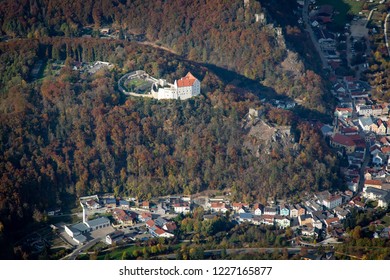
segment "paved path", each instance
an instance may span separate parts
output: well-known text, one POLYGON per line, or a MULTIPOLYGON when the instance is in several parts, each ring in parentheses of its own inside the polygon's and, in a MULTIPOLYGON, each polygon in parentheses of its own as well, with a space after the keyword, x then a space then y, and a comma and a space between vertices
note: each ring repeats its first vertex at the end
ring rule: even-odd
POLYGON ((390 55, 390 46, 389 44, 388 33, 390 31, 386 30, 388 29, 388 25, 390 25, 389 19, 390 17, 390 13, 388 13, 385 20, 384 25, 384 30, 386 46, 388 51, 389 57, 390 55))
POLYGON ((305 28, 305 29, 309 34, 313 43, 319 55, 322 62, 322 65, 324 69, 328 68, 328 64, 327 60, 324 55, 319 44, 317 39, 315 35, 310 22, 308 9, 309 5, 309 0, 305 0, 305 4, 303 8, 303 11, 302 16, 305 28))

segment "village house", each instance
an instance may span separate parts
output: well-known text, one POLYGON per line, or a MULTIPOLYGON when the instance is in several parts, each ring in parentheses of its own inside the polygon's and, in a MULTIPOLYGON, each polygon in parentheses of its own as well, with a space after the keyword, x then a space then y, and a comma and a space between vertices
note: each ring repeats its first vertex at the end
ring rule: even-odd
POLYGON ((363 197, 373 201, 378 201, 378 206, 381 207, 387 208, 390 201, 390 195, 388 191, 380 189, 369 187, 365 187, 364 186, 362 195, 363 197))
POLYGON ((323 204, 326 208, 331 209, 332 209, 342 204, 342 197, 338 195, 334 196, 331 196, 323 200, 323 204))
POLYGON ((190 211, 190 205, 186 202, 179 202, 181 203, 177 203, 173 205, 174 211, 176 213, 180 213, 185 214, 190 213, 191 209, 190 211))
POLYGON ((378 119, 377 124, 378 127, 376 133, 379 135, 386 135, 387 131, 387 122, 385 122, 380 119, 378 119))
POLYGON ((290 211, 288 207, 285 205, 280 205, 280 215, 283 216, 288 216, 290 215, 290 211))
POLYGON ((127 201, 122 199, 120 200, 119 201, 119 207, 121 207, 123 209, 128 209, 130 208, 130 204, 129 201, 127 201))
POLYGON ((373 113, 372 106, 370 105, 357 105, 356 108, 357 111, 360 116, 363 116, 368 117, 372 115, 373 115, 373 113))
POLYGON ((330 226, 334 226, 334 225, 339 223, 340 221, 341 220, 337 217, 333 217, 335 218, 330 218, 325 220, 325 224, 328 229, 330 226))
POLYGON ((104 201, 104 205, 108 208, 115 208, 117 205, 117 200, 114 198, 107 198, 102 201, 104 201))
POLYGON ((298 221, 300 226, 306 226, 304 225, 308 226, 308 225, 312 226, 313 224, 313 219, 311 215, 305 215, 307 214, 298 216, 298 221))
POLYGON ((306 209, 302 206, 300 204, 296 204, 295 207, 298 211, 298 216, 305 215, 306 213, 306 209))
POLYGON ((375 122, 372 118, 373 117, 360 117, 358 122, 363 131, 371 131, 376 132, 378 128, 377 124, 375 122))
POLYGON ((297 218, 298 216, 298 208, 297 210, 293 204, 290 208, 290 217, 293 218, 297 218))
POLYGON ((120 231, 116 231, 107 235, 106 234, 105 242, 110 245, 115 244, 123 240, 124 236, 124 232, 120 231))
POLYGON ((253 219, 253 214, 249 213, 241 213, 239 214, 238 215, 238 221, 241 222, 247 222, 252 223, 253 219))
POLYGON ((95 209, 99 209, 101 206, 98 202, 92 199, 89 200, 85 202, 85 203, 88 208, 88 209, 92 210, 95 209))
POLYGON ((131 214, 126 213, 123 209, 114 209, 112 212, 114 218, 118 223, 123 225, 126 226, 133 226, 135 223, 136 218, 136 214, 134 213, 129 213, 131 214))
POLYGON ((264 207, 260 204, 258 203, 253 206, 254 214, 254 215, 258 215, 258 216, 262 215, 263 211, 262 213, 262 209, 264 209, 264 207))
POLYGON ((374 117, 378 117, 382 115, 383 108, 382 105, 372 105, 372 114, 374 117))
POLYGON ((141 222, 147 222, 147 221, 152 219, 152 214, 149 212, 142 212, 142 213, 138 215, 138 220, 141 222))
POLYGON ((276 216, 272 215, 262 215, 261 218, 261 223, 267 225, 274 225, 274 217, 276 216))
POLYGON ((166 222, 163 226, 162 228, 166 231, 172 233, 177 229, 177 226, 175 222, 171 221, 170 222, 166 222))
POLYGON ((285 228, 289 227, 291 223, 289 219, 283 216, 277 215, 275 215, 274 220, 275 224, 281 228, 285 228))
POLYGON ((230 210, 227 208, 225 203, 217 202, 213 202, 215 203, 211 203, 210 210, 213 212, 218 212, 225 213, 230 210))
POLYGON ((265 207, 264 210, 264 215, 276 215, 278 212, 276 207, 265 207))
POLYGON ((233 203, 232 206, 233 211, 237 212, 238 213, 244 213, 246 212, 246 208, 250 207, 249 206, 248 204, 240 203, 233 203))
POLYGON ((331 138, 330 145, 335 148, 341 148, 345 149, 346 153, 352 153, 355 151, 356 145, 352 138, 348 136, 347 136, 337 133, 331 138))
POLYGON ((150 210, 150 202, 148 201, 144 201, 140 204, 140 208, 147 210, 150 210))
POLYGON ((337 107, 335 110, 334 115, 335 117, 342 118, 351 118, 352 116, 352 108, 345 108, 337 107))
POLYGON ((347 183, 348 189, 354 192, 357 192, 358 190, 359 182, 359 178, 351 178, 351 179, 347 181, 347 183))
POLYGON ((367 188, 369 187, 378 189, 382 189, 382 181, 380 180, 365 180, 364 183, 364 187, 367 188))

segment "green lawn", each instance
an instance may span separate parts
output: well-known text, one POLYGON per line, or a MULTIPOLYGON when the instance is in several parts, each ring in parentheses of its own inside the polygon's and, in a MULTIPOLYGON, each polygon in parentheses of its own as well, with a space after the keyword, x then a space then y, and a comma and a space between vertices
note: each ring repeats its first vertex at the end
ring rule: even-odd
POLYGON ((317 0, 316 4, 317 6, 324 5, 331 5, 333 6, 335 10, 334 19, 334 23, 335 27, 339 28, 343 28, 345 24, 349 22, 347 15, 358 15, 362 10, 363 6, 365 2, 366 1, 362 0, 358 2, 355 0, 317 0))
POLYGON ((136 93, 143 94, 149 92, 152 85, 152 83, 151 82, 136 78, 129 81, 125 81, 124 86, 128 89, 126 90, 134 92, 136 93))

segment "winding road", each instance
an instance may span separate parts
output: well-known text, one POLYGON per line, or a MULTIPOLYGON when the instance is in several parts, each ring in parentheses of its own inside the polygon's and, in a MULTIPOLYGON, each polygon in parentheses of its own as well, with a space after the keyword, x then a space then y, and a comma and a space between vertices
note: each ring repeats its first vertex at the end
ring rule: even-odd
POLYGON ((389 24, 390 13, 388 13, 384 22, 384 31, 386 46, 388 51, 389 57, 390 55, 390 47, 388 37, 388 26, 390 23, 389 24))

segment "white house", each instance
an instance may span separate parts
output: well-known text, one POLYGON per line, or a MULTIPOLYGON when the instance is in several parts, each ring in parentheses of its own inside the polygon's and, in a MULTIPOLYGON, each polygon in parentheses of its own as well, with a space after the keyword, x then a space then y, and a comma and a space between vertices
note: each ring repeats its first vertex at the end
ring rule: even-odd
POLYGON ((217 203, 219 202, 215 203, 211 203, 211 207, 210 208, 212 212, 218 212, 225 213, 229 210, 226 206, 225 203, 219 203, 221 202, 217 203))
POLYGON ((286 228, 290 226, 290 220, 287 218, 282 216, 276 215, 274 219, 276 225, 277 225, 281 228, 286 228))
POLYGON ((124 236, 124 232, 120 231, 116 231, 107 235, 105 240, 107 244, 111 245, 122 240, 124 236))
POLYGON ((180 203, 174 204, 174 209, 175 213, 181 213, 186 214, 190 212, 190 205, 186 202, 182 202, 180 203))
POLYGON ((330 197, 323 200, 323 205, 329 209, 332 209, 342 204, 342 197, 337 195, 338 196, 330 196, 330 197))

